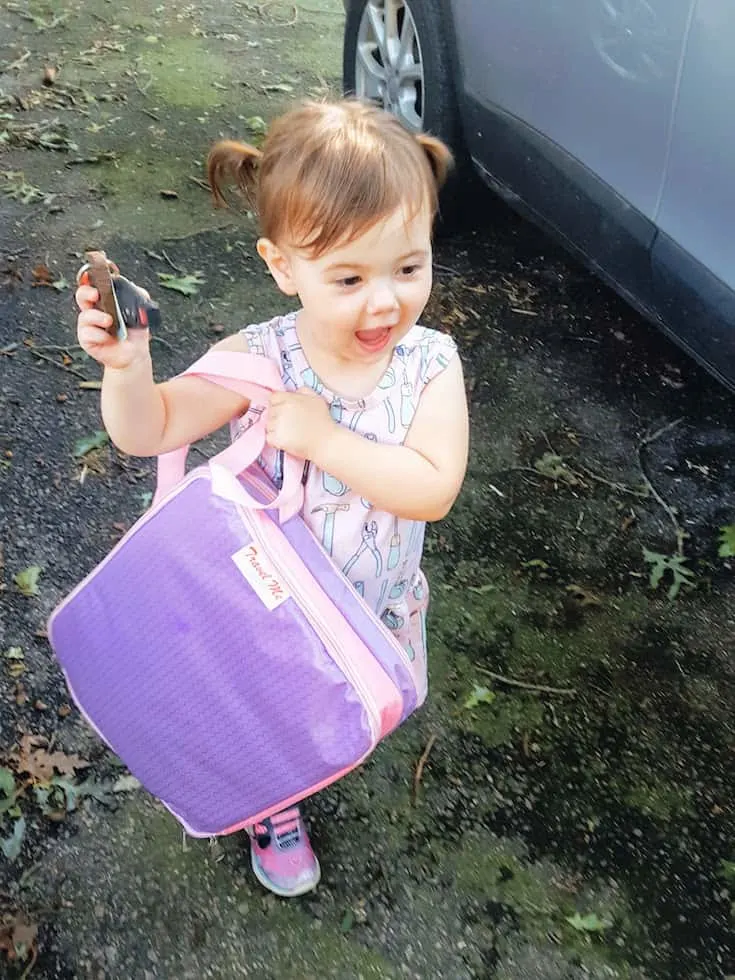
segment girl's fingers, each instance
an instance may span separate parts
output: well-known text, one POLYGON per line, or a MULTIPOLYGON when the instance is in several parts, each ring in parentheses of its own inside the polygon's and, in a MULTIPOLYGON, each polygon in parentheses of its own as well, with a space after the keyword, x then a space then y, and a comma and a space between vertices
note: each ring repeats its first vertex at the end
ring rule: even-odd
POLYGON ((78 332, 78 339, 83 346, 100 346, 115 343, 115 339, 104 328, 92 325, 80 325, 78 332))
POLYGON ((108 329, 112 324, 112 317, 103 311, 93 308, 85 310, 79 315, 78 322, 80 329, 87 327, 101 328, 104 330, 108 329))
POLYGON ((94 288, 88 285, 81 285, 76 289, 75 298, 77 304, 81 310, 89 310, 94 308, 99 299, 98 291, 94 288))

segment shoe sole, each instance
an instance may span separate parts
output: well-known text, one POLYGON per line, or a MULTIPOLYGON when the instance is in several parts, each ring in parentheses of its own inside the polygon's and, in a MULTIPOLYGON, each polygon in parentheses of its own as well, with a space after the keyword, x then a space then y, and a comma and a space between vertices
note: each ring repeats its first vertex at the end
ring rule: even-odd
POLYGON ((315 889, 320 882, 321 874, 320 864, 315 856, 316 868, 316 876, 314 880, 300 886, 295 890, 288 890, 280 888, 273 883, 257 863, 251 849, 251 866, 254 873, 259 881, 266 889, 280 897, 288 898, 299 897, 315 889))

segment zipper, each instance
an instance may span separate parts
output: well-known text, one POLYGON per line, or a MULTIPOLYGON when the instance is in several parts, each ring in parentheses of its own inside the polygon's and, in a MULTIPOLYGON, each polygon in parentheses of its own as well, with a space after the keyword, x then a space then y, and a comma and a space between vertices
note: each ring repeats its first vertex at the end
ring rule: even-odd
MULTIPOLYGON (((369 614, 373 616, 393 647, 398 653, 413 681, 414 675, 414 666, 406 651, 387 628, 378 618, 362 596, 357 591, 353 589, 354 596, 358 602, 369 614)), ((256 474, 252 473, 251 468, 240 474, 240 478, 262 493, 266 501, 275 497, 272 486, 264 479, 259 478, 256 474)), ((330 557, 322 547, 320 542, 312 535, 315 544, 325 555, 331 561, 330 557)))
MULTIPOLYGON (((272 551, 268 551, 268 559, 287 586, 294 597, 299 599, 301 608, 310 624, 320 635, 330 656, 350 682, 358 694, 367 712, 371 729, 373 745, 377 743, 380 730, 379 709, 374 697, 359 673, 341 651, 339 642, 319 611, 306 601, 294 576, 272 551)), ((247 512, 246 508, 236 505, 244 524, 254 539, 263 549, 267 550, 266 537, 258 526, 259 518, 247 512)))

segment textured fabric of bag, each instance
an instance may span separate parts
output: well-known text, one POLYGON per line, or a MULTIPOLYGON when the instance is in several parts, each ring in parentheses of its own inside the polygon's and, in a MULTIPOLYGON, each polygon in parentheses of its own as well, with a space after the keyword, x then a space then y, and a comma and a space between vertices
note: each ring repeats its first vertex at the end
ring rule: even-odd
POLYGON ((130 532, 114 552, 58 610, 50 623, 50 638, 76 698, 96 728, 148 790, 168 805, 194 833, 217 834, 354 764, 371 748, 371 727, 364 708, 292 597, 268 612, 230 557, 251 541, 234 506, 211 495, 208 473, 205 469, 130 532))

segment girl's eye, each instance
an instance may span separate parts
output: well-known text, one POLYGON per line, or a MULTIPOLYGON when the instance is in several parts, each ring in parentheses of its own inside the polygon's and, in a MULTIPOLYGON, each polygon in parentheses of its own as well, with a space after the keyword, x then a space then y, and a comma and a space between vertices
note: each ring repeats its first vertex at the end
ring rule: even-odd
POLYGON ((355 275, 337 280, 336 284, 340 287, 347 288, 352 287, 356 285, 361 281, 359 276, 355 275))
POLYGON ((400 270, 402 275, 408 277, 412 275, 420 268, 418 264, 413 264, 404 266, 400 270))

